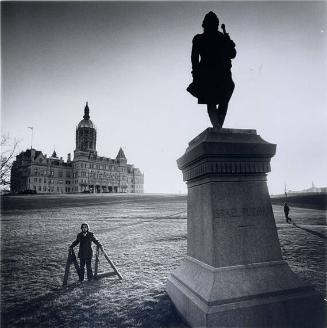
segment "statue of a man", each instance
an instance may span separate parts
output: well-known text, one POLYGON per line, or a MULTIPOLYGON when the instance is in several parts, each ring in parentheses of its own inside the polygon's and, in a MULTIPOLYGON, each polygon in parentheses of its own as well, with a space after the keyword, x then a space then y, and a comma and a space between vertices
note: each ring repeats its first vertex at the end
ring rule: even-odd
POLYGON ((197 34, 193 39, 193 44, 191 57, 193 81, 186 90, 198 99, 198 104, 207 104, 207 108, 210 120, 213 126, 217 128, 222 128, 228 108, 228 104, 234 89, 234 84, 231 73, 231 59, 235 58, 236 54, 235 44, 228 35, 225 30, 225 26, 222 24, 223 33, 218 30, 219 24, 219 20, 215 13, 210 11, 205 17, 202 24, 204 31, 202 34, 197 34))

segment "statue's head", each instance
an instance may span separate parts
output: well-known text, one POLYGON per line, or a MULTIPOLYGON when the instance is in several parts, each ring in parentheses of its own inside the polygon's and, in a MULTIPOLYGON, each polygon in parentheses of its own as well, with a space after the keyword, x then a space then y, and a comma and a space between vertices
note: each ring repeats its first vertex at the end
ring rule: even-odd
POLYGON ((219 25, 219 20, 217 16, 214 12, 210 11, 210 12, 206 14, 203 21, 202 26, 205 30, 217 30, 219 25))

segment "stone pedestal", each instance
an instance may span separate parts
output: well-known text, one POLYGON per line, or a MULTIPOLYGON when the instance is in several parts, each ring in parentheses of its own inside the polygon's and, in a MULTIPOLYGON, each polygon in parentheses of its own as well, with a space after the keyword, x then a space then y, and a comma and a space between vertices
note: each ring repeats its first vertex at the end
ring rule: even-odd
POLYGON ((188 187, 187 256, 179 268, 171 274, 167 286, 167 292, 177 309, 186 321, 193 327, 313 327, 312 315, 317 314, 317 310, 321 305, 320 298, 313 288, 300 281, 282 258, 276 227, 266 181, 266 175, 270 170, 270 159, 275 153, 276 145, 265 142, 254 130, 216 129, 209 128, 191 141, 184 155, 177 161, 188 187))

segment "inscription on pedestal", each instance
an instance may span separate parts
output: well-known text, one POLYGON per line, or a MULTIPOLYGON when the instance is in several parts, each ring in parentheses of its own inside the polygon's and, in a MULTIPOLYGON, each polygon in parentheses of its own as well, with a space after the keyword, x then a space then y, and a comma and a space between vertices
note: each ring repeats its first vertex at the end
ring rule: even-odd
POLYGON ((271 211, 271 206, 269 205, 264 205, 266 206, 249 207, 245 207, 239 208, 235 207, 229 208, 225 208, 215 209, 214 213, 215 219, 219 219, 228 217, 232 218, 243 217, 251 217, 264 216, 268 215, 271 211))

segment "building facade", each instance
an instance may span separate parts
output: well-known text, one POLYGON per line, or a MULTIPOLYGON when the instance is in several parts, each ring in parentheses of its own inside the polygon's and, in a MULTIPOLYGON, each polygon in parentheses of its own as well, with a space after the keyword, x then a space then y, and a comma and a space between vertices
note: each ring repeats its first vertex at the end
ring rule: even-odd
POLYGON ((58 158, 55 150, 51 157, 49 157, 36 149, 29 149, 17 155, 12 167, 11 174, 11 191, 15 193, 26 192, 26 191, 40 193, 73 193, 80 192, 101 193, 105 192, 122 193, 143 193, 144 176, 139 169, 128 163, 126 157, 121 147, 115 159, 98 156, 96 148, 97 133, 96 128, 90 119, 88 103, 85 105, 83 118, 76 128, 76 146, 73 161, 70 154, 68 154, 66 163, 62 157, 58 158))

